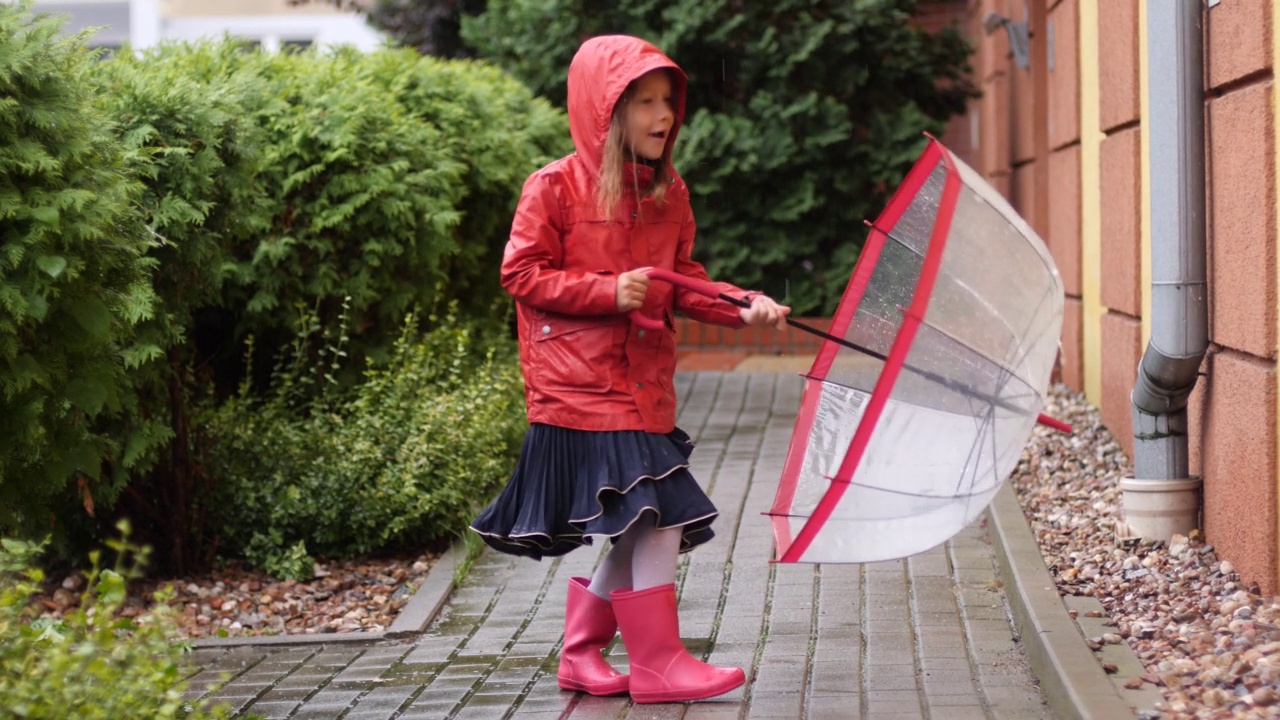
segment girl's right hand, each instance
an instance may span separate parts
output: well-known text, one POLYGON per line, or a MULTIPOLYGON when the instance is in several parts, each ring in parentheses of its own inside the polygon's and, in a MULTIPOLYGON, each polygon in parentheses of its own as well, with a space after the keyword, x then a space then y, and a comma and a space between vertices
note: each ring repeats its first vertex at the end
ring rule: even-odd
POLYGON ((618 311, 624 313, 640 308, 644 300, 650 280, 644 270, 634 270, 622 273, 618 276, 615 299, 618 311))

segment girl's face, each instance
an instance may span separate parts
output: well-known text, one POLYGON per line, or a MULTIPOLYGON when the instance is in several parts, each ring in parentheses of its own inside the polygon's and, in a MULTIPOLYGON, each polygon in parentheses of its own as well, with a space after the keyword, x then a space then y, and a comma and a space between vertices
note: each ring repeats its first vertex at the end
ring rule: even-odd
POLYGON ((661 158, 675 119, 675 114, 672 96, 672 85, 669 73, 664 70, 654 70, 636 79, 633 91, 625 103, 625 132, 624 141, 636 156, 652 160, 661 158))

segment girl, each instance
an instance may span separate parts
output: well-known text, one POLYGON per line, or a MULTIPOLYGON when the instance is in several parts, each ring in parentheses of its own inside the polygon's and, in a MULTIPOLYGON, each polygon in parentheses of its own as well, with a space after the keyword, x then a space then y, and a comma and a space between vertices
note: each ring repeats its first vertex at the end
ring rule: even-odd
POLYGON ((751 301, 749 310, 648 280, 642 268, 657 267, 709 282, 705 269, 691 258, 695 228, 687 188, 669 161, 684 114, 686 76, 655 46, 634 37, 606 36, 587 40, 575 55, 568 73, 568 112, 575 153, 536 171, 525 183, 500 271, 503 285, 516 301, 520 351, 530 425, 517 468, 505 489, 471 526, 496 550, 536 558, 561 555, 601 535, 614 543, 592 578, 570 580, 558 680, 561 688, 599 695, 630 693, 635 702, 675 702, 709 698, 744 684, 742 669, 710 666, 694 659, 680 643, 674 586, 678 554, 711 539, 717 510, 688 471, 690 437, 675 426, 673 313, 679 311, 699 321, 729 326, 773 325, 783 329, 789 308, 724 283, 715 283, 719 291, 751 301), (599 653, 620 629, 632 675, 618 674, 599 653), (665 324, 667 331, 647 331, 629 320, 634 311, 665 324))

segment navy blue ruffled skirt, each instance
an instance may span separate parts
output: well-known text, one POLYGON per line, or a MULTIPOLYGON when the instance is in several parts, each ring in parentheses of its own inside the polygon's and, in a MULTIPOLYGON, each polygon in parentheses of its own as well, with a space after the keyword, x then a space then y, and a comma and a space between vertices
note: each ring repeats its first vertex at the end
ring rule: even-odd
POLYGON ((592 544, 593 536, 615 538, 648 510, 659 528, 682 527, 681 553, 709 540, 715 535, 710 526, 718 511, 688 470, 688 458, 693 448, 689 436, 678 428, 666 435, 639 431, 584 431, 542 424, 530 424, 515 472, 497 499, 470 525, 491 547, 505 553, 535 558, 563 555, 584 544, 592 544))

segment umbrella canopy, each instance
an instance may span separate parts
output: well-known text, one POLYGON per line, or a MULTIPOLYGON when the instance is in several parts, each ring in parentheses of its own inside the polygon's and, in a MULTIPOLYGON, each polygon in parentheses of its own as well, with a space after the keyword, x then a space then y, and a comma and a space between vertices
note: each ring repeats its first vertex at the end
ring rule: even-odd
POLYGON ((989 184, 932 138, 881 216, 876 220, 823 343, 809 373, 782 478, 771 510, 777 562, 870 562, 903 557, 929 549, 955 535, 979 515, 1014 468, 1040 414, 1058 351, 1065 291, 1051 256, 1041 239, 989 184))

